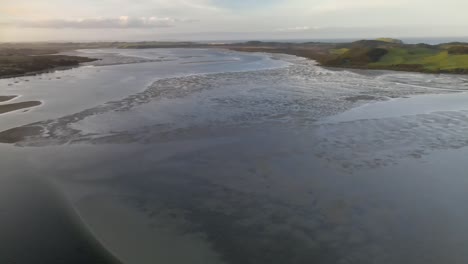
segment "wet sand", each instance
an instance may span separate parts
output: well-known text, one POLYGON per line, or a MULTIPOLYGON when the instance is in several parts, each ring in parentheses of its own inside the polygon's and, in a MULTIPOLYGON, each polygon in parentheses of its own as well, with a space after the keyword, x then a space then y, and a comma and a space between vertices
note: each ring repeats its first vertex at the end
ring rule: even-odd
POLYGON ((0 143, 6 143, 10 144, 19 142, 24 140, 29 136, 35 136, 39 135, 42 131, 43 130, 41 127, 37 126, 33 126, 31 127, 19 127, 0 132, 0 143))
POLYGON ((23 109, 25 109, 41 105, 43 103, 39 101, 25 101, 27 102, 23 102, 7 104, 0 105, 0 114, 2 114, 6 113, 23 109))

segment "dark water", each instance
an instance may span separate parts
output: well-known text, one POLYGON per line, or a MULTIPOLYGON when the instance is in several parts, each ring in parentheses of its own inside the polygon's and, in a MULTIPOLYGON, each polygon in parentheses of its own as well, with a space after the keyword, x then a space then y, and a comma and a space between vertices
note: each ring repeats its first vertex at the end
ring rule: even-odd
POLYGON ((63 200, 53 187, 38 178, 43 175, 31 175, 27 177, 21 174, 10 175, 4 171, 0 179, 0 213, 1 217, 0 234, 0 263, 43 263, 58 264, 67 263, 76 264, 89 263, 116 264, 120 262, 102 247, 82 224, 75 213, 63 200))
MULTIPOLYGON (((315 66, 313 62, 289 56, 276 55, 273 59, 267 55, 201 50, 147 50, 125 52, 127 62, 129 57, 151 60, 132 64, 91 67, 39 76, 6 89, 10 93, 43 100, 45 105, 29 112, 3 116, 2 129, 38 127, 41 132, 19 140, 16 145, 0 145, 0 165, 9 179, 27 175, 35 175, 54 183, 99 242, 123 262, 128 264, 163 263, 325 263, 330 264, 403 263, 468 263, 467 186, 468 114, 467 80, 462 76, 383 72, 376 74, 361 74, 345 71, 332 71, 315 66), (76 97, 68 98, 64 90, 72 88, 76 97), (76 90, 83 83, 88 84, 81 90, 76 90)), ((36 200, 17 187, 1 201, 6 205, 16 207, 9 197, 27 198, 26 208, 36 200)), ((90 240, 72 239, 69 245, 60 237, 53 240, 64 246, 87 245, 90 240)), ((68 211, 54 206, 47 219, 69 219, 52 215, 68 211)), ((21 210, 29 220, 36 221, 37 213, 32 210, 21 210)), ((24 185, 8 182, 3 186, 36 186, 33 181, 25 180, 24 185)), ((23 237, 21 230, 11 228, 10 237, 23 237)), ((43 253, 45 257, 58 258, 63 254, 43 253)), ((52 205, 57 199, 49 197, 45 205, 52 205)), ((39 236, 29 233, 34 245, 39 236)), ((75 259, 80 263, 100 263, 85 260, 75 259)), ((23 246, 16 243, 13 248, 24 250, 23 246)))

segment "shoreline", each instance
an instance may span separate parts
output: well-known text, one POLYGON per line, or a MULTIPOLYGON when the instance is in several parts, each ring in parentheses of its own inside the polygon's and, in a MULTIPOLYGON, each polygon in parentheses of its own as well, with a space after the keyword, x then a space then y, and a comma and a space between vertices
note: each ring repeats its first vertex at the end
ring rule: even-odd
POLYGON ((0 47, 0 79, 4 79, 28 76, 36 75, 42 73, 51 72, 63 69, 68 69, 78 67, 84 63, 95 61, 98 59, 81 56, 74 56, 58 54, 58 51, 48 51, 35 50, 29 51, 16 50, 10 53, 7 51, 2 53, 2 49, 0 47))
POLYGON ((287 52, 282 49, 280 50, 260 48, 258 49, 252 48, 246 49, 233 48, 225 47, 225 49, 238 52, 253 53, 281 54, 286 55, 291 55, 303 58, 317 62, 317 66, 329 69, 340 70, 356 70, 379 71, 388 71, 410 73, 433 74, 464 75, 468 75, 468 73, 461 72, 443 71, 423 71, 415 69, 406 69, 395 67, 384 67, 386 66, 378 67, 355 66, 351 66, 329 65, 323 64, 316 58, 304 55, 298 54, 292 51, 291 52, 287 52))
MULTIPOLYGON (((420 70, 417 68, 405 67, 405 65, 380 66, 350 65, 331 65, 320 62, 320 53, 315 54, 313 50, 303 49, 305 50, 295 49, 288 50, 284 48, 266 47, 250 47, 234 46, 230 44, 226 45, 201 45, 195 48, 221 49, 239 52, 252 53, 261 52, 259 53, 280 54, 291 55, 300 57, 311 60, 316 61, 318 66, 326 68, 357 70, 382 71, 390 71, 411 73, 432 74, 468 75, 467 71, 462 69, 450 71, 446 70, 437 70, 433 71, 429 70, 420 70), (306 54, 300 54, 302 53, 308 53, 306 54)), ((63 70, 67 70, 83 66, 83 64, 100 60, 101 59, 80 56, 60 55, 72 58, 79 58, 85 61, 81 61, 76 65, 52 67, 43 70, 26 72, 21 74, 5 75, 0 75, 0 79, 5 79, 32 76, 63 70)), ((133 49, 155 49, 175 48, 188 49, 196 47, 186 47, 175 45, 174 46, 152 47, 136 47, 133 49)), ((121 50, 130 49, 127 47, 114 47, 121 50)), ((74 52, 80 51, 77 48, 74 52)), ((145 61, 135 63, 142 63, 147 61, 145 61)), ((92 49, 100 49, 98 48, 89 48, 92 49)))
MULTIPOLYGON (((52 73, 57 71, 68 70, 76 68, 83 66, 82 64, 87 62, 85 62, 80 62, 79 64, 71 66, 63 66, 53 67, 38 71, 34 71, 28 72, 22 74, 8 75, 0 75, 0 79, 10 79, 24 77, 40 75, 41 74, 52 73)), ((90 62, 98 60, 99 59, 94 59, 90 61, 87 61, 90 62)), ((88 57, 84 57, 82 58, 86 58, 88 57)), ((93 58, 89 58, 87 59, 91 59, 93 58)))

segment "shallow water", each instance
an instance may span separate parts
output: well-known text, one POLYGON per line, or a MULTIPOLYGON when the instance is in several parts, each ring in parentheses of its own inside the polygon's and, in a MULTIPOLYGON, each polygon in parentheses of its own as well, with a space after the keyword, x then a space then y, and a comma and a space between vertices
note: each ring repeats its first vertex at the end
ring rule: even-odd
POLYGON ((385 72, 377 74, 362 74, 346 71, 331 71, 314 65, 312 61, 285 55, 247 54, 218 50, 159 49, 155 50, 117 50, 83 51, 91 56, 104 57, 106 66, 88 66, 66 71, 23 78, 15 85, 7 86, 18 79, 1 80, 0 85, 11 95, 21 94, 23 98, 45 101, 42 106, 25 113, 18 112, 1 116, 0 129, 40 127, 43 133, 31 135, 13 145, 0 146, 1 166, 7 174, 38 174, 56 183, 99 241, 125 263, 350 263, 466 263, 468 241, 467 206, 468 168, 465 161, 468 151, 468 104, 466 80, 459 76, 385 72))
POLYGON ((353 121, 367 119, 379 119, 395 117, 418 115, 444 111, 459 112, 467 109, 468 101, 468 93, 452 93, 454 94, 434 95, 430 94, 407 98, 398 98, 376 104, 371 103, 358 107, 346 112, 333 117, 328 118, 325 122, 340 122, 353 121))
MULTIPOLYGON (((278 60, 273 60, 266 56, 257 56, 212 50, 176 50, 170 49, 134 52, 140 54, 142 58, 130 60, 116 56, 108 58, 109 54, 113 54, 120 51, 111 50, 97 50, 83 50, 77 54, 91 57, 95 56, 104 58, 107 65, 96 67, 91 64, 84 67, 33 76, 5 79, 0 79, 1 92, 6 95, 21 95, 16 100, 26 101, 37 100, 46 102, 43 107, 31 110, 26 114, 18 113, 14 115, 8 115, 2 116, 1 129, 13 127, 47 119, 60 117, 68 114, 72 114, 113 100, 118 100, 126 96, 143 91, 157 79, 172 77, 221 72, 244 71, 272 68, 287 64, 278 60), (148 60, 147 58, 154 59, 155 61, 148 60)), ((129 51, 123 51, 124 55, 134 55, 129 51)))

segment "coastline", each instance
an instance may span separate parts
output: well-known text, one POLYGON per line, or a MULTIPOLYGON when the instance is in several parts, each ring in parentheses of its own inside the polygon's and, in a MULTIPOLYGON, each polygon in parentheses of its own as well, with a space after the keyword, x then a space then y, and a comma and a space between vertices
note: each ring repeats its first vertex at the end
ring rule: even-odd
POLYGON ((32 76, 44 73, 60 70, 65 70, 78 67, 83 63, 95 61, 98 59, 79 56, 73 56, 57 54, 51 54, 39 55, 24 53, 9 55, 2 55, 0 52, 0 79, 4 79, 28 76, 32 76))
POLYGON ((244 49, 225 47, 226 49, 239 52, 254 53, 258 52, 262 53, 279 54, 291 55, 300 57, 311 60, 316 61, 318 66, 325 68, 341 70, 347 70, 345 69, 354 70, 384 71, 405 72, 410 73, 433 74, 440 74, 463 75, 468 75, 468 72, 446 71, 430 71, 414 69, 406 68, 392 67, 378 66, 380 67, 371 66, 373 67, 365 66, 355 66, 349 65, 345 66, 341 65, 329 65, 321 63, 319 58, 315 56, 308 56, 304 54, 301 54, 292 50, 289 52, 283 49, 278 49, 278 50, 267 48, 269 49, 261 48, 256 49, 254 48, 244 49))
POLYGON ((32 71, 21 74, 9 75, 0 75, 0 79, 18 78, 23 77, 33 76, 42 74, 47 73, 55 72, 56 71, 67 70, 79 67, 81 66, 81 63, 78 64, 73 66, 65 66, 53 67, 38 71, 32 71))
MULTIPOLYGON (((412 64, 405 62, 385 65, 377 63, 381 57, 379 57, 376 62, 373 58, 366 58, 362 61, 360 61, 364 55, 359 53, 364 49, 368 49, 370 53, 374 50, 381 49, 375 47, 382 47, 388 49, 398 49, 410 51, 420 46, 424 48, 423 44, 414 45, 389 43, 379 41, 365 40, 349 43, 302 43, 252 42, 225 44, 209 44, 187 45, 184 43, 174 43, 162 45, 158 44, 150 45, 139 43, 134 43, 131 45, 124 45, 125 43, 118 43, 110 46, 102 45, 87 47, 89 49, 109 48, 124 49, 150 49, 173 48, 194 48, 223 49, 234 51, 251 53, 253 52, 272 53, 292 55, 317 61, 318 65, 322 67, 328 67, 340 69, 353 69, 378 71, 378 70, 421 73, 428 74, 445 74, 468 75, 468 70, 464 64, 459 67, 447 69, 441 68, 429 68, 422 64, 412 64), (349 50, 357 53, 344 56, 346 54, 336 53, 340 50, 349 50), (351 59, 351 63, 347 63, 348 57, 351 59)), ((73 59, 66 63, 72 63, 72 65, 59 66, 51 64, 42 70, 26 71, 26 73, 2 75, 0 72, 0 79, 14 78, 19 77, 30 76, 60 70, 65 70, 81 66, 83 63, 92 62, 100 59, 80 56, 74 56, 77 51, 82 48, 78 46, 74 49, 67 49, 66 52, 74 52, 69 54, 41 55, 39 56, 61 56, 65 59, 73 59)), ((440 48, 443 44, 431 46, 432 52, 445 50, 440 48)), ((421 58, 429 58, 431 54, 423 54, 421 58)), ((21 55, 25 59, 34 55, 21 55)))

